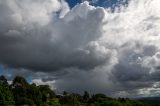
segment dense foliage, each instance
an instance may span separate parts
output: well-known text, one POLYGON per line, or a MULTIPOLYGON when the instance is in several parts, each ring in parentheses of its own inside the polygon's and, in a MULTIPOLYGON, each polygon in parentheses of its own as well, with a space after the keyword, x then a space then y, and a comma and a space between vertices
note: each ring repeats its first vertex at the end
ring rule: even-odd
POLYGON ((105 96, 107 95, 102 94, 98 94, 90 95, 86 90, 83 95, 78 94, 74 93, 69 93, 65 91, 64 92, 62 95, 56 95, 54 91, 50 89, 51 88, 47 85, 44 85, 36 86, 36 84, 29 84, 23 77, 19 76, 15 77, 11 85, 8 84, 7 80, 4 76, 0 76, 0 106, 19 106, 23 105, 28 106, 160 106, 158 103, 154 104, 155 103, 148 103, 143 101, 143 102, 136 100, 131 100, 127 98, 120 98, 116 99, 105 96))

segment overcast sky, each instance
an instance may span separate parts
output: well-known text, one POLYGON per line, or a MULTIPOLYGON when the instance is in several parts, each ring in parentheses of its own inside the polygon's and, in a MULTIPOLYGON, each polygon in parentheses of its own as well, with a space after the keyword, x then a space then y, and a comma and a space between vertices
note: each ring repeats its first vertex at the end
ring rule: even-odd
POLYGON ((160 18, 160 0, 104 0, 102 3, 102 0, 70 0, 66 1, 62 0, 0 0, 0 74, 6 75, 8 79, 11 79, 18 75, 24 76, 30 83, 33 82, 37 84, 47 84, 49 85, 58 92, 66 91, 82 93, 85 89, 91 93, 104 93, 109 96, 116 97, 120 96, 123 97, 133 97, 156 96, 160 96, 160 18))

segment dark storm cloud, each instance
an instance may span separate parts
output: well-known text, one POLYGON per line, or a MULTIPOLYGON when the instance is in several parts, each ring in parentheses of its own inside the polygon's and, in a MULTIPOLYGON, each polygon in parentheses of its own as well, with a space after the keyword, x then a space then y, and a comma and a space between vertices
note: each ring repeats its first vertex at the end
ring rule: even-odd
POLYGON ((56 20, 56 12, 64 8, 61 2, 52 0, 46 0, 45 2, 37 1, 22 1, 11 1, 13 2, 5 1, 1 1, 0 14, 1 14, 0 21, 1 26, 0 35, 0 61, 2 64, 10 66, 16 68, 23 68, 40 71, 45 70, 52 71, 56 71, 60 69, 72 67, 76 67, 84 69, 91 69, 99 65, 102 65, 108 61, 110 61, 110 58, 112 51, 106 48, 101 46, 96 40, 102 35, 102 28, 101 24, 104 16, 104 10, 101 8, 96 9, 93 7, 91 7, 86 3, 76 7, 71 11, 64 17, 58 18, 56 20), (32 3, 34 5, 28 5, 32 3), (40 9, 41 5, 43 9, 40 9), (102 51, 101 48, 105 48, 102 51), (38 8, 41 10, 36 9, 38 8))

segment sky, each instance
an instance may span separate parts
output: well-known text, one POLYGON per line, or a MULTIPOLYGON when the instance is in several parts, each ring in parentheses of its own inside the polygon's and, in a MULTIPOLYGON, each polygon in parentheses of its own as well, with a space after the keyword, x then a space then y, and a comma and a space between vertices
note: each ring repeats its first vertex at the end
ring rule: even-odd
POLYGON ((47 84, 58 93, 65 91, 80 93, 82 93, 86 90, 91 93, 103 93, 112 97, 137 97, 160 96, 160 36, 160 0, 112 0, 86 0, 42 0, 0 0, 0 74, 5 76, 11 81, 16 75, 20 75, 26 78, 29 83, 43 84, 47 84))
POLYGON ((68 4, 70 8, 72 8, 76 5, 85 1, 87 1, 91 4, 90 5, 98 7, 99 5, 99 7, 108 8, 112 8, 113 10, 118 6, 120 6, 120 4, 123 5, 127 5, 129 0, 66 0, 66 1, 68 4))

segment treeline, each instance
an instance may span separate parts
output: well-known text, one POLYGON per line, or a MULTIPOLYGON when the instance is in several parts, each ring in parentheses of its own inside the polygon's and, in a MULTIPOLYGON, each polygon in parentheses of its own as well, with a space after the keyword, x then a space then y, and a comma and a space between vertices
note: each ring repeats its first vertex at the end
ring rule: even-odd
POLYGON ((7 79, 3 76, 0 76, 0 106, 21 106, 25 105, 26 106, 158 106, 160 105, 153 104, 149 104, 142 102, 134 100, 131 100, 127 98, 120 98, 116 99, 105 96, 107 95, 102 94, 98 94, 90 95, 86 90, 83 95, 82 95, 75 93, 69 93, 65 91, 64 91, 62 95, 57 95, 53 90, 52 91, 48 85, 42 85, 36 86, 36 84, 29 84, 24 78, 20 76, 16 76, 12 82, 12 84, 8 84, 8 83, 7 79))

